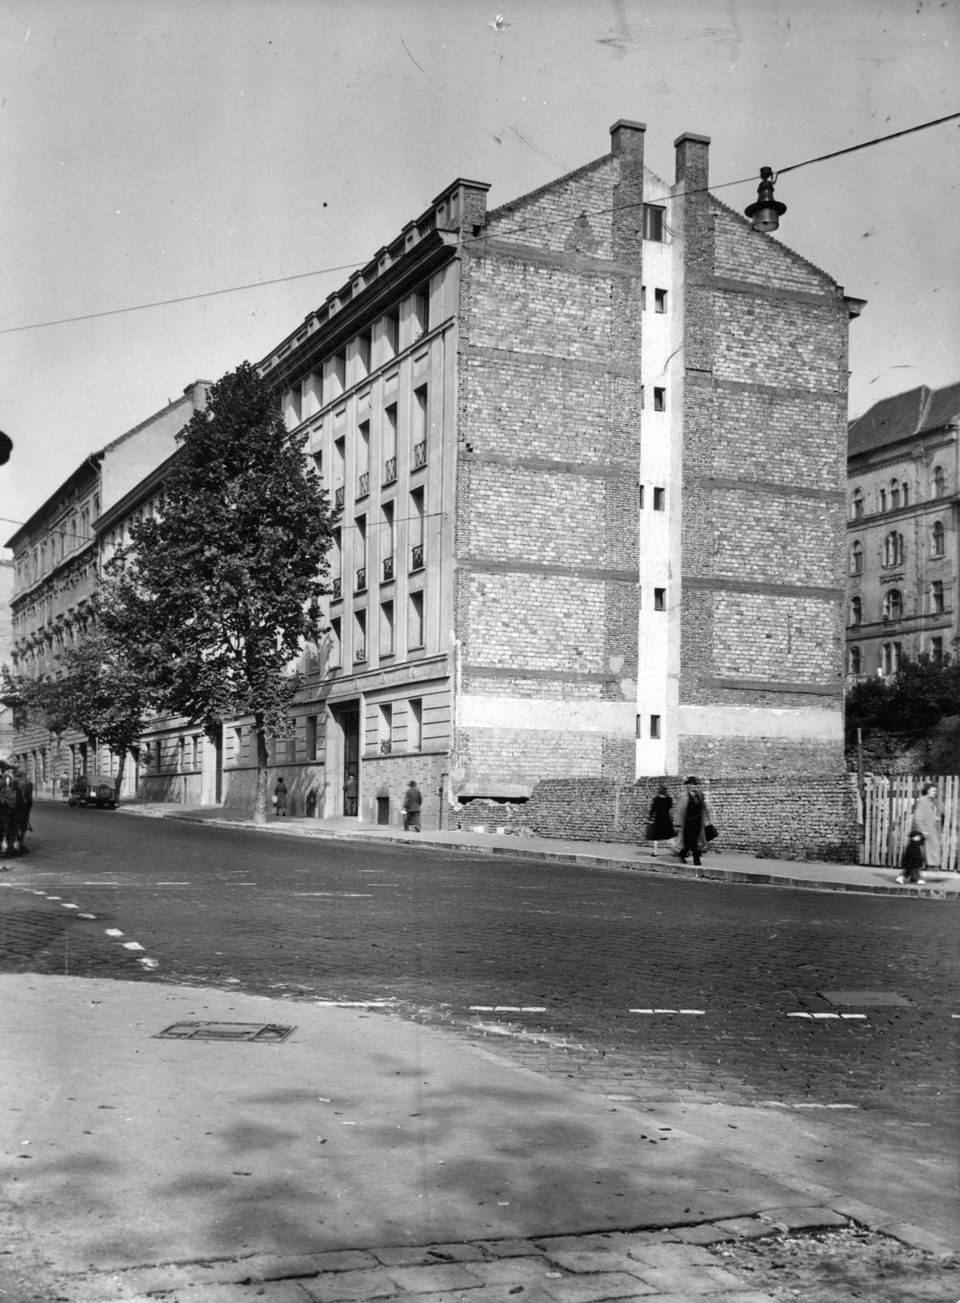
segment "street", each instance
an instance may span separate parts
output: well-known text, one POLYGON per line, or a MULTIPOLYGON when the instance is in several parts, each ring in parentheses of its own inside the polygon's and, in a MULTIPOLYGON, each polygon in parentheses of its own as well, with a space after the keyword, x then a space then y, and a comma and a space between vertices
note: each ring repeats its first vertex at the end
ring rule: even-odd
POLYGON ((944 903, 699 882, 406 847, 260 836, 247 831, 44 804, 37 807, 31 854, 12 865, 4 891, 0 941, 1 969, 223 986, 292 999, 387 1002, 403 1016, 466 1027, 497 1038, 498 1051, 520 1055, 540 1071, 585 1075, 640 1097, 856 1108, 871 1125, 910 1131, 910 1145, 941 1149, 943 1131, 958 1117, 956 919, 944 903))

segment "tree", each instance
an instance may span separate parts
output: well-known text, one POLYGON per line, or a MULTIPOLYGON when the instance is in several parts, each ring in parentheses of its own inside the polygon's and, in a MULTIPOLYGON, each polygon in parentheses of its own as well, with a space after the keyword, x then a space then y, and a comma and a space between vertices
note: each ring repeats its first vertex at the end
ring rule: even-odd
POLYGON ((846 712, 848 740, 855 739, 857 728, 880 729, 890 733, 918 733, 934 727, 943 719, 960 715, 960 663, 933 660, 927 653, 922 653, 916 660, 904 659, 895 675, 891 679, 871 678, 854 684, 847 695, 846 712))
POLYGON ((34 679, 4 675, 3 699, 23 721, 28 716, 39 717, 49 731, 59 737, 71 729, 97 739, 119 758, 115 789, 119 796, 127 754, 138 742, 148 710, 148 697, 143 679, 126 661, 122 650, 99 629, 87 635, 81 644, 66 648, 58 657, 58 674, 34 679))
POLYGON ((130 546, 116 554, 100 595, 104 630, 124 649, 130 666, 142 675, 155 709, 183 716, 213 736, 225 720, 252 716, 257 752, 256 822, 265 822, 267 805, 267 735, 287 730, 290 705, 302 683, 290 667, 306 643, 317 643, 321 633, 319 599, 327 591, 328 553, 335 519, 318 478, 307 470, 302 436, 287 432, 276 396, 247 362, 211 387, 206 410, 196 413, 179 437, 181 446, 163 486, 161 515, 133 525, 130 546))

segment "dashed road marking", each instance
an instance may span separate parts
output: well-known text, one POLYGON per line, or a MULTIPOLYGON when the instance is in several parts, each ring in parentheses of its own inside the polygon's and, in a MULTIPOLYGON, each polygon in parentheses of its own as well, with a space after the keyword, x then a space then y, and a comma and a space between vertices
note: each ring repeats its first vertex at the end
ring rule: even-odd
POLYGON ((347 898, 372 898, 372 893, 332 892, 306 892, 294 893, 294 897, 324 897, 347 898))
POLYGON ((119 937, 124 935, 122 930, 114 928, 106 928, 105 931, 106 935, 114 937, 119 937))
POLYGON ((153 958, 145 957, 143 958, 139 958, 137 961, 141 966, 147 969, 156 969, 159 965, 159 961, 153 958))
POLYGON ((635 1014, 655 1015, 670 1014, 694 1016, 705 1016, 706 1011, 702 1009, 684 1008, 665 1008, 656 1007, 652 1008, 630 1008, 627 1012, 635 1014))
POLYGON ((78 905, 74 903, 61 902, 62 907, 69 909, 79 909, 78 905))
POLYGON ((77 918, 88 920, 95 920, 97 916, 91 913, 80 913, 77 918))
POLYGON ((470 1012, 519 1013, 538 1013, 547 1011, 547 1006, 482 1006, 472 1005, 468 1007, 470 1012))
POLYGON ((396 1002, 392 997, 388 999, 382 999, 351 1001, 343 1000, 315 1000, 314 1004, 323 1007, 356 1008, 390 1007, 396 1002))
POLYGON ((190 881, 162 881, 155 884, 157 886, 191 885, 190 881))
POLYGON ((832 1012, 802 1012, 790 1012, 785 1015, 789 1018, 796 1018, 810 1020, 866 1020, 867 1015, 860 1013, 842 1013, 840 1014, 832 1012))
POLYGON ((123 947, 129 950, 136 950, 141 951, 145 949, 140 943, 134 942, 126 942, 122 943, 123 947))

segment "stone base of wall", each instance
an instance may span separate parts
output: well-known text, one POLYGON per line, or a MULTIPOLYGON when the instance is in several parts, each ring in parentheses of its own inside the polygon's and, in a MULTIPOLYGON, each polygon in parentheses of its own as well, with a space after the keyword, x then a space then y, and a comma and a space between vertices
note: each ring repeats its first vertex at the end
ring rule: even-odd
POLYGON ((856 773, 861 762, 864 773, 879 774, 960 774, 960 717, 951 717, 942 720, 938 725, 921 735, 888 733, 882 730, 863 730, 861 748, 854 745, 846 747, 846 767, 852 773, 856 773))
MULTIPOLYGON (((720 835, 717 848, 770 858, 854 863, 858 855, 858 831, 855 787, 849 775, 721 777, 708 781, 708 775, 701 773, 720 835)), ((483 826, 488 830, 581 841, 643 843, 649 803, 662 782, 677 803, 682 785, 674 778, 644 778, 628 785, 597 779, 550 779, 539 782, 528 802, 471 801, 453 813, 453 825, 465 829, 483 826)))

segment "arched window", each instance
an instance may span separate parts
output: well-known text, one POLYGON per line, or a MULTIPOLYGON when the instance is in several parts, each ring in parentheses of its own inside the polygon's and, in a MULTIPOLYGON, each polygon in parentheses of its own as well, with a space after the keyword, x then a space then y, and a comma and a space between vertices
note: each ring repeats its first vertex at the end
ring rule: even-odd
POLYGON ((944 663, 943 639, 942 636, 932 636, 929 640, 929 654, 932 661, 936 663, 944 663))
POLYGON ((900 662, 902 648, 900 643, 883 643, 881 665, 882 673, 886 676, 894 674, 898 671, 900 662))
POLYGON ((884 544, 884 566, 889 567, 894 567, 902 565, 904 557, 903 535, 894 531, 886 536, 884 544))
POLYGON ((851 553, 850 572, 853 575, 859 575, 863 573, 863 550, 859 540, 855 540, 852 545, 851 553))
POLYGON ((900 506, 900 486, 898 480, 892 479, 890 485, 890 510, 898 510, 900 506))
POLYGON ((889 621, 902 619, 903 609, 903 601, 901 591, 894 589, 890 589, 884 596, 882 609, 883 619, 889 621))
POLYGON ((931 614, 942 614, 945 609, 945 598, 943 581, 936 580, 931 583, 929 598, 930 603, 929 607, 931 614))
POLYGON ((887 496, 886 489, 880 489, 878 495, 878 508, 879 512, 885 512, 887 509, 887 496))
POLYGON ((903 507, 906 508, 909 504, 909 485, 904 481, 901 486, 901 502, 903 507))
POLYGON ((851 597, 849 612, 849 622, 852 627, 859 627, 862 621, 862 599, 858 596, 851 597))
POLYGON ((934 498, 941 498, 945 496, 946 487, 945 482, 945 476, 943 468, 939 465, 934 467, 933 474, 933 494, 934 498))
POLYGON ((938 557, 944 556, 945 552, 945 530, 942 522, 938 520, 933 524, 931 535, 931 551, 933 556, 938 557))
POLYGON ((854 489, 851 501, 851 518, 855 520, 862 518, 864 510, 864 502, 862 493, 860 488, 854 489))
POLYGON ((859 675, 862 671, 862 652, 860 646, 853 646, 849 648, 849 674, 859 675))

